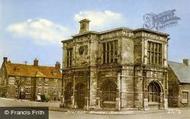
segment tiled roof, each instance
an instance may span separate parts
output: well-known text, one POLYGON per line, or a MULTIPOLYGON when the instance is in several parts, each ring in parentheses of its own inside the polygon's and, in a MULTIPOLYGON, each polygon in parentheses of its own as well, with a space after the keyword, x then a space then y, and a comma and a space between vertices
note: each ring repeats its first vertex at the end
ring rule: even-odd
POLYGON ((181 84, 182 83, 190 83, 190 66, 186 65, 182 63, 172 62, 173 61, 168 61, 168 63, 171 68, 174 72, 181 84))
POLYGON ((6 70, 8 75, 14 76, 18 76, 33 77, 39 77, 54 78, 60 78, 62 77, 61 72, 54 67, 46 66, 36 66, 32 65, 20 64, 12 63, 9 62, 5 63, 6 70))

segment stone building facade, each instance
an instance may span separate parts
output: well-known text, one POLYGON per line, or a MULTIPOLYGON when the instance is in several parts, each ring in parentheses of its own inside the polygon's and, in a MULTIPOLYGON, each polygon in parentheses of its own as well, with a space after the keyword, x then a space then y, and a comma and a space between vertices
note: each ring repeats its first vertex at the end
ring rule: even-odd
POLYGON ((127 28, 117 28, 101 32, 89 31, 89 19, 84 19, 80 21, 80 32, 70 39, 62 41, 63 45, 63 51, 64 87, 64 106, 70 108, 77 108, 89 110, 96 109, 94 110, 109 109, 117 110, 132 109, 143 109, 145 110, 154 108, 159 109, 167 108, 168 103, 167 99, 168 89, 168 85, 167 70, 168 66, 167 62, 168 44, 168 34, 157 32, 143 28, 134 30, 127 28))
POLYGON ((168 82, 169 86, 168 93, 169 91, 168 98, 168 102, 170 107, 186 107, 190 106, 190 61, 189 59, 185 59, 184 58, 183 63, 179 63, 170 61, 168 62, 169 66, 168 75, 168 82))
POLYGON ((3 88, 7 90, 2 90, 1 94, 3 94, 2 96, 10 98, 19 98, 33 100, 42 100, 42 94, 46 99, 51 100, 60 100, 61 93, 62 75, 60 69, 60 64, 58 61, 55 65, 55 67, 47 66, 40 66, 37 59, 34 60, 34 64, 33 65, 23 64, 12 63, 9 59, 9 62, 6 56, 4 59, 0 72, 1 72, 1 87, 5 87, 3 88))

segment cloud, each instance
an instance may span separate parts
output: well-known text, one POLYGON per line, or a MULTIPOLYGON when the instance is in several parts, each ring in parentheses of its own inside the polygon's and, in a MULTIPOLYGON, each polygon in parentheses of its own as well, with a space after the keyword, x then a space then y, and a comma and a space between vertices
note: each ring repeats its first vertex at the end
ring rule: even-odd
POLYGON ((93 30, 95 29, 95 30, 104 28, 109 27, 118 26, 124 24, 126 20, 124 16, 122 14, 108 10, 104 10, 106 11, 82 11, 75 15, 74 18, 76 21, 80 21, 81 19, 86 18, 90 20, 90 25, 93 30))
POLYGON ((41 19, 30 19, 26 21, 21 22, 12 24, 7 27, 7 30, 12 33, 17 37, 29 37, 33 39, 35 43, 39 44, 56 43, 60 42, 62 40, 67 38, 65 37, 68 37, 70 31, 67 28, 53 22, 46 19, 45 19, 39 18, 41 19))

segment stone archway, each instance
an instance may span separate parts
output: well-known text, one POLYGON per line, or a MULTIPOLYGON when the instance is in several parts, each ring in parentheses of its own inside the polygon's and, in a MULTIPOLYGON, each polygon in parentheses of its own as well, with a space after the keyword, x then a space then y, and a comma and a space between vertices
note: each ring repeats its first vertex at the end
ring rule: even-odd
POLYGON ((160 106, 161 96, 162 88, 159 84, 158 82, 154 81, 150 82, 150 84, 148 86, 148 99, 149 107, 159 108, 158 107, 160 106))
POLYGON ((102 94, 101 99, 102 103, 102 107, 105 108, 115 108, 116 104, 117 87, 117 86, 115 82, 110 80, 105 80, 102 84, 101 88, 102 94))
POLYGON ((64 97, 64 99, 66 106, 71 105, 72 101, 71 97, 73 94, 73 86, 72 82, 71 82, 67 84, 65 88, 64 97))
POLYGON ((75 95, 75 101, 77 105, 78 108, 83 109, 85 105, 85 91, 86 93, 85 89, 85 85, 82 83, 78 83, 75 87, 76 92, 75 95))

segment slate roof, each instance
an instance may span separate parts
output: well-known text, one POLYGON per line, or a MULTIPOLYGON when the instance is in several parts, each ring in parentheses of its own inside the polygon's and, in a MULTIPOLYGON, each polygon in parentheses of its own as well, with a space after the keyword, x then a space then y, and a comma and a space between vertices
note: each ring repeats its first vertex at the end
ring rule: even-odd
POLYGON ((171 68, 174 72, 178 79, 180 83, 190 83, 190 66, 182 63, 172 62, 174 61, 168 61, 168 63, 171 68))
POLYGON ((54 78, 60 79, 62 76, 61 72, 57 69, 55 67, 47 66, 36 66, 32 65, 20 64, 13 63, 8 62, 4 64, 6 65, 5 66, 7 73, 7 75, 13 76, 17 76, 32 77, 39 77, 54 78))

